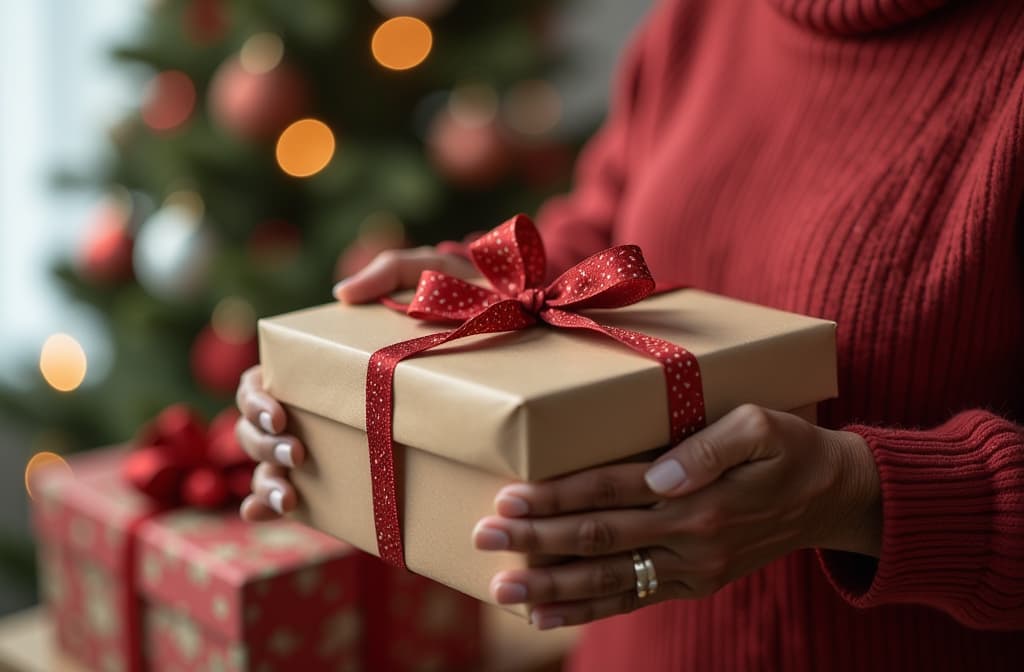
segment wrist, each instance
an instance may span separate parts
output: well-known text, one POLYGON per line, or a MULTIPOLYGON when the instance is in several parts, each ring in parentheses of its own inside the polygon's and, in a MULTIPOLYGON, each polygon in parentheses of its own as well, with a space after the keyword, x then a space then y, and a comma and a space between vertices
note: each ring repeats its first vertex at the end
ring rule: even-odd
POLYGON ((834 518, 833 533, 823 546, 828 549, 854 552, 878 558, 881 552, 882 532, 882 514, 881 485, 873 453, 864 438, 857 433, 842 431, 830 431, 829 442, 837 474, 836 513, 834 518))

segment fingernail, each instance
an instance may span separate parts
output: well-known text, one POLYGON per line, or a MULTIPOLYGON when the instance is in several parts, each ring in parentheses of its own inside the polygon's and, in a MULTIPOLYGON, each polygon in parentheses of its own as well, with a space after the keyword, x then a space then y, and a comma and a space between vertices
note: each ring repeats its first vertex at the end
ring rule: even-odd
POLYGON ((266 432, 271 434, 275 433, 272 422, 272 415, 267 411, 261 411, 258 417, 261 428, 266 432))
POLYGON ((285 513, 283 505, 283 500, 284 494, 282 490, 275 488, 270 491, 268 498, 271 508, 278 513, 283 515, 285 513))
POLYGON ((288 467, 294 467, 295 465, 293 457, 292 446, 287 443, 283 442, 276 445, 273 450, 273 454, 276 461, 288 467))
POLYGON ((508 494, 499 494, 495 503, 498 514, 507 517, 521 517, 529 514, 529 505, 527 501, 519 496, 508 494))
POLYGON ((560 627, 565 625, 565 618, 561 616, 550 615, 546 616, 537 614, 536 612, 531 612, 531 622, 535 624, 539 630, 545 630, 560 627))
POLYGON ((495 587, 495 597, 500 604, 521 603, 527 601, 527 587, 521 583, 509 582, 499 582, 495 587))
POLYGON ((511 542, 509 535, 505 531, 489 527, 478 526, 474 532, 474 542, 478 549, 494 551, 509 549, 511 542))
POLYGON ((652 491, 661 494, 669 492, 683 484, 686 479, 686 474, 681 464, 676 459, 668 459, 656 464, 646 472, 645 477, 646 482, 652 491))
POLYGON ((349 279, 345 279, 335 284, 332 290, 332 295, 337 299, 341 300, 340 292, 344 286, 348 285, 349 279))

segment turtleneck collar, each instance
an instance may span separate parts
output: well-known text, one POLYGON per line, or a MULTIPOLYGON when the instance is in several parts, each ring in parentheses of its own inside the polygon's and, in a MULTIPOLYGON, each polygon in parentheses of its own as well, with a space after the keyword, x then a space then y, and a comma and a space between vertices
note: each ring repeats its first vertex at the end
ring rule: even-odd
POLYGON ((860 34, 890 29, 919 18, 945 5, 951 4, 956 0, 766 0, 781 13, 800 25, 822 32, 847 35, 860 34))

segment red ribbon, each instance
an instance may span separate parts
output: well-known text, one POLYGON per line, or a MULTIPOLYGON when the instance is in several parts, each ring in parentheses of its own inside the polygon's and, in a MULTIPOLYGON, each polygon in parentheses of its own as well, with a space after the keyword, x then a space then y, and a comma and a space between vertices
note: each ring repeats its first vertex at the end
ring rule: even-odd
POLYGON ((212 421, 207 429, 199 415, 184 404, 175 404, 166 408, 140 432, 135 448, 126 458, 122 466, 122 476, 135 487, 165 507, 188 506, 213 509, 244 498, 250 489, 254 464, 238 443, 235 436, 235 425, 239 413, 234 409, 225 410, 212 421))
POLYGON ((141 603, 135 591, 137 566, 137 534, 142 525, 156 515, 181 506, 213 509, 244 498, 250 490, 254 463, 237 442, 234 429, 239 413, 234 409, 228 409, 219 414, 207 428, 198 414, 184 404, 176 404, 166 408, 140 432, 133 449, 121 464, 122 478, 154 500, 158 507, 129 521, 122 559, 123 566, 121 574, 123 602, 120 609, 125 627, 125 653, 129 672, 142 672, 145 668, 141 603))
POLYGON ((394 463, 393 414, 393 385, 395 368, 402 360, 453 340, 473 335, 522 329, 541 322, 557 328, 580 329, 604 334, 663 365, 672 443, 701 428, 705 423, 702 385, 697 358, 678 345, 634 331, 603 325, 575 311, 588 309, 625 307, 655 293, 655 283, 638 246, 617 246, 598 253, 569 269, 548 286, 542 287, 547 267, 542 241, 530 218, 519 214, 473 242, 468 248, 473 262, 494 289, 486 289, 438 272, 424 271, 411 303, 407 307, 387 300, 388 305, 403 308, 408 315, 422 320, 460 323, 457 328, 386 346, 371 355, 366 378, 366 416, 375 524, 379 556, 394 566, 405 568, 394 463))

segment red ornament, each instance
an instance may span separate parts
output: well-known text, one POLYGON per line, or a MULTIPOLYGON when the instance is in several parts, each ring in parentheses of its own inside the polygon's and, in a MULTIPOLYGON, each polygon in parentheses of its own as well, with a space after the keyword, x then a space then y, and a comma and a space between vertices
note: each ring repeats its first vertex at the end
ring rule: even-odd
POLYGON ((197 44, 204 45, 219 41, 226 33, 229 23, 227 13, 228 9, 225 5, 225 0, 191 0, 183 13, 184 31, 187 37, 197 44))
POLYGON ((211 463, 223 467, 242 464, 250 460, 238 441, 235 430, 240 414, 233 406, 221 412, 211 423, 208 434, 209 440, 208 458, 211 463))
POLYGON ((223 474, 209 467, 201 467, 190 472, 186 477, 181 487, 183 499, 193 505, 205 508, 217 508, 226 502, 229 495, 225 478, 223 474))
POLYGON ((130 217, 128 209, 112 200, 102 204, 95 214, 79 253, 79 266, 83 275, 94 282, 113 283, 129 280, 133 277, 132 257, 134 242, 130 227, 130 217))
POLYGON ((308 85, 301 73, 284 62, 265 72, 252 72, 245 69, 238 58, 231 58, 223 63, 217 71, 211 83, 209 93, 211 114, 220 125, 234 134, 249 139, 265 139, 274 136, 303 114, 309 103, 308 85))
POLYGON ((511 153, 500 127, 493 119, 479 123, 454 115, 444 108, 435 118, 430 127, 427 140, 430 158, 438 171, 454 184, 465 188, 482 189, 494 186, 506 175, 510 163, 511 153))
POLYGON ((191 117, 196 101, 196 92, 192 80, 183 72, 176 70, 169 70, 157 74, 148 85, 141 113, 144 123, 151 129, 158 132, 168 132, 177 129, 191 117))
POLYGON ((191 369, 193 376, 199 384, 213 393, 228 396, 233 395, 238 385, 241 373, 258 362, 258 344, 254 334, 245 340, 237 340, 226 338, 215 331, 211 326, 207 326, 199 334, 193 344, 190 355, 191 369))
POLYGON ((167 455, 171 456, 176 464, 196 465, 204 460, 207 430, 204 421, 195 411, 185 404, 178 403, 170 406, 161 411, 153 421, 143 428, 136 440, 137 445, 158 447, 167 455))

